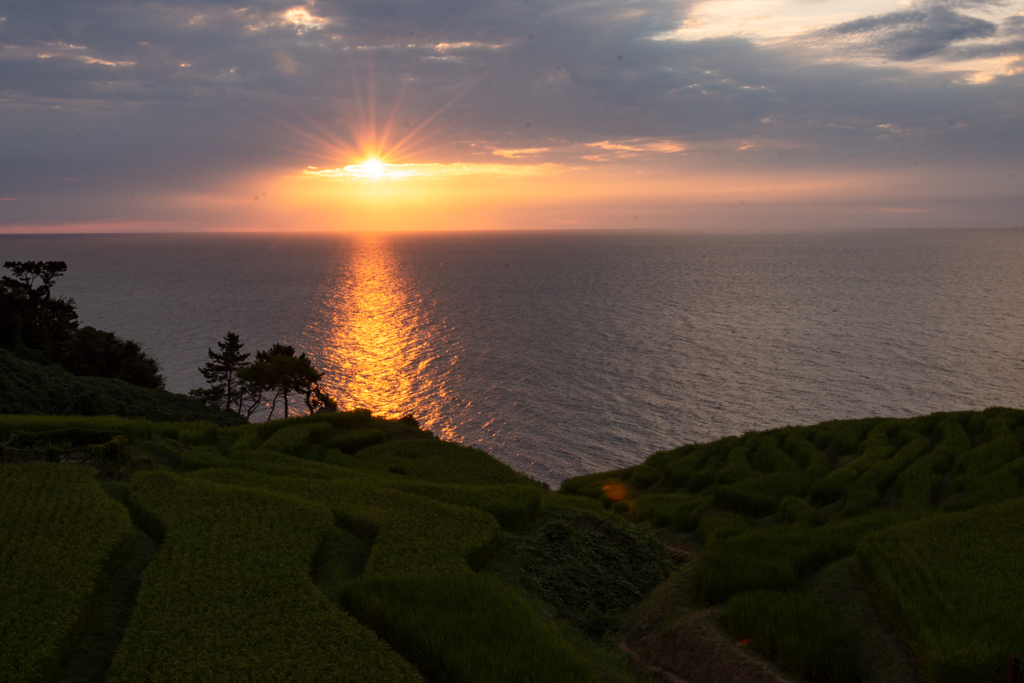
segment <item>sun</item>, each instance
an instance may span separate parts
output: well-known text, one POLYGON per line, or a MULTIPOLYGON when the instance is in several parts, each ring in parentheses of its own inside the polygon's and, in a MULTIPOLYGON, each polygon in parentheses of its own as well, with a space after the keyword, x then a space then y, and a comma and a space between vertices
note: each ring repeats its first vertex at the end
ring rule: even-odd
POLYGON ((363 171, 367 177, 380 178, 384 173, 384 167, 381 161, 375 158, 369 158, 361 164, 363 171))

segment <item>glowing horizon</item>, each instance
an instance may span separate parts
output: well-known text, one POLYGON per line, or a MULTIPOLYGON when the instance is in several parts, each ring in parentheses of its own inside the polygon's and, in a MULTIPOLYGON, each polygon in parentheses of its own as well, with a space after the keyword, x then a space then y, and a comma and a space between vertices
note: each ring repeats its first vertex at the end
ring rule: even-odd
POLYGON ((75 25, 24 4, 0 13, 0 56, 9 75, 1 102, 0 233, 70 231, 527 229, 668 227, 691 230, 1016 225, 1024 219, 1024 105, 1024 0, 952 3, 947 0, 827 0, 809 5, 798 0, 637 0, 626 7, 612 1, 483 7, 475 13, 408 9, 379 16, 345 0, 285 1, 234 9, 203 1, 186 9, 157 0, 110 17, 96 0, 82 0, 75 25))

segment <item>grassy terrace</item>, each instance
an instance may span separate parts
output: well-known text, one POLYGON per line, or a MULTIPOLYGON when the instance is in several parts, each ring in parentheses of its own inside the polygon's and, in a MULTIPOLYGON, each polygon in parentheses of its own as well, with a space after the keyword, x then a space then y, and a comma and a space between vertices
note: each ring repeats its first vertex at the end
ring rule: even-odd
MULTIPOLYGON (((1024 653, 1024 575, 1024 506, 1023 411, 995 408, 983 412, 939 413, 912 419, 866 419, 756 432, 653 454, 639 466, 567 480, 562 492, 590 498, 627 519, 652 528, 667 543, 686 550, 690 561, 659 590, 663 594, 637 612, 628 639, 646 656, 657 661, 663 643, 649 634, 651 620, 681 647, 715 643, 695 626, 683 634, 671 630, 682 623, 706 625, 709 621, 795 679, 834 681, 924 680, 937 682, 1006 680, 1009 656, 1024 653)), ((661 655, 664 665, 689 678, 713 680, 717 672, 698 656, 682 662, 661 655)), ((747 658, 733 658, 736 667, 761 670, 747 658)))
POLYGON ((273 680, 529 682, 760 681, 1005 681, 1008 656, 1024 653, 1024 583, 1023 410, 992 409, 898 420, 880 418, 769 430, 653 454, 639 466, 572 479, 554 493, 477 450, 440 441, 411 424, 383 420, 358 411, 248 425, 153 421, 129 417, 1 416, 0 517, 0 679, 7 681, 118 681, 273 680))

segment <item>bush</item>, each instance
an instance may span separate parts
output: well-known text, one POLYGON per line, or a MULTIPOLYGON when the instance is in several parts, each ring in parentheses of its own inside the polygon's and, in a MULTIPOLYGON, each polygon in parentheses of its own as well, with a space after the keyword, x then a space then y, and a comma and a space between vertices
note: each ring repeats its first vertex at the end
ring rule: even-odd
POLYGON ((752 460, 753 466, 759 471, 765 473, 794 471, 799 469, 797 465, 778 445, 778 440, 774 437, 765 436, 761 438, 757 449, 752 460))
POLYGON ((630 480, 634 485, 637 490, 644 490, 649 488, 656 483, 661 477, 661 473, 655 468, 645 465, 640 465, 633 468, 631 475, 630 480))
POLYGON ((163 389, 165 385, 158 363, 144 352, 136 342, 119 338, 115 334, 86 326, 75 331, 68 340, 60 344, 56 356, 60 365, 75 375, 114 378, 142 387, 152 389, 163 389))
POLYGON ((290 424, 277 431, 264 442, 259 448, 283 453, 294 456, 300 456, 310 444, 318 442, 326 437, 331 431, 331 426, 327 424, 290 424))
POLYGON ((832 471, 823 478, 815 482, 810 486, 808 496, 810 503, 816 507, 826 506, 841 499, 845 495, 847 487, 858 477, 856 472, 849 468, 841 468, 832 471))
POLYGON ((376 429, 356 429, 336 433, 324 442, 325 447, 336 448, 347 454, 353 454, 365 448, 384 443, 385 439, 383 431, 376 429))
POLYGON ((901 507, 906 510, 924 511, 933 509, 934 500, 941 482, 941 477, 936 471, 947 471, 952 468, 957 456, 964 451, 970 449, 970 440, 960 424, 954 417, 948 417, 937 428, 943 438, 932 452, 917 459, 906 468, 898 478, 895 485, 898 493, 901 493, 901 507))
POLYGON ((671 489, 677 489, 687 487, 691 476, 696 471, 695 458, 685 457, 673 460, 666 465, 664 472, 664 480, 667 487, 671 489))
MULTIPOLYGON (((234 413, 211 408, 199 400, 161 390, 143 388, 118 379, 75 376, 56 365, 44 366, 18 358, 5 349, 0 348, 0 415, 107 415, 154 420, 181 421, 204 420, 220 424, 231 425, 244 423, 245 419, 234 413)), ((51 416, 50 420, 62 420, 51 416)))
POLYGON ((523 580, 533 582, 532 591, 547 603, 558 618, 565 618, 579 628, 595 636, 600 636, 614 625, 614 616, 638 603, 645 595, 666 577, 673 566, 663 546, 648 535, 630 526, 598 515, 569 513, 549 522, 519 544, 517 553, 526 558, 523 580))

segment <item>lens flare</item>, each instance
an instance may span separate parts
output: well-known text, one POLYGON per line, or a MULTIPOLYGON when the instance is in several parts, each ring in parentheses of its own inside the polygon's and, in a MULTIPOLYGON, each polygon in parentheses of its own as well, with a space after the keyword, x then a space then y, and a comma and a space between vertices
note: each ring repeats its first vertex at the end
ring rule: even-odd
POLYGON ((615 503, 623 500, 626 498, 627 492, 625 485, 618 481, 613 481, 606 484, 601 488, 607 498, 615 503))

